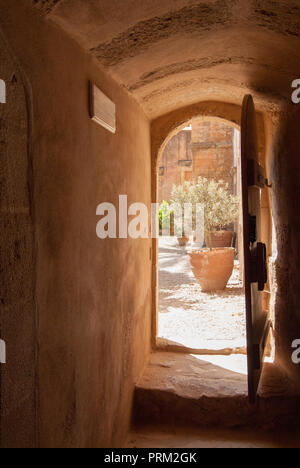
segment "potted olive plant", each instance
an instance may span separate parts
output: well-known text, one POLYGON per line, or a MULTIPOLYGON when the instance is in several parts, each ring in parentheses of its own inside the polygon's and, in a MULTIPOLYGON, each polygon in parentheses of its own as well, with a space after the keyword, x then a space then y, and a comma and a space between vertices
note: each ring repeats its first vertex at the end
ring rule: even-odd
POLYGON ((171 195, 171 200, 172 204, 180 206, 182 213, 182 218, 180 223, 175 222, 178 220, 174 220, 175 228, 175 235, 177 236, 178 244, 181 246, 185 246, 189 241, 189 236, 185 233, 184 226, 184 205, 191 202, 192 190, 192 184, 189 182, 185 182, 184 184, 176 186, 174 184, 171 195))
POLYGON ((229 193, 227 185, 220 181, 209 180, 205 178, 199 177, 197 181, 193 183, 190 189, 192 192, 191 198, 196 202, 202 204, 204 208, 204 219, 206 238, 206 243, 209 248, 190 252, 190 262, 195 276, 203 291, 213 291, 225 289, 233 270, 234 264, 235 249, 221 245, 216 248, 212 247, 212 233, 224 232, 226 227, 236 220, 238 213, 238 207, 239 203, 238 198, 229 193))
POLYGON ((205 238, 206 246, 210 248, 221 247, 231 247, 233 239, 233 232, 227 228, 236 220, 238 215, 239 198, 229 193, 228 189, 228 185, 221 181, 199 177, 193 186, 194 194, 194 200, 203 205, 205 210, 205 238))

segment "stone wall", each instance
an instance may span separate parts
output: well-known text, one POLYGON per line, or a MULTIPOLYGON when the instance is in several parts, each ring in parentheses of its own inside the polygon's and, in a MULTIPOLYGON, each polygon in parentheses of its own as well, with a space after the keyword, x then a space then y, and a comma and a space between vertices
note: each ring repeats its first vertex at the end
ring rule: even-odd
POLYGON ((233 128, 221 122, 212 120, 206 121, 202 119, 198 120, 196 118, 193 122, 192 137, 193 169, 193 174, 195 177, 202 176, 210 179, 223 180, 229 185, 229 190, 233 192, 233 174, 232 170, 233 164, 233 128))
POLYGON ((202 119, 193 119, 191 126, 191 130, 183 130, 169 140, 164 150, 159 164, 158 171, 159 176, 158 187, 159 192, 158 201, 166 200, 170 200, 171 193, 173 185, 178 185, 190 180, 199 176, 217 180, 223 180, 228 183, 229 189, 232 194, 236 190, 234 173, 233 169, 234 161, 233 137, 234 131, 233 127, 227 125, 217 120, 208 120, 202 119), (184 162, 188 160, 192 160, 190 164, 184 162))
POLYGON ((188 174, 191 169, 180 165, 178 161, 192 160, 191 138, 192 132, 187 130, 183 130, 174 136, 168 142, 160 160, 158 169, 159 179, 159 202, 165 200, 169 201, 170 199, 173 185, 180 185, 186 180, 188 180, 188 174))

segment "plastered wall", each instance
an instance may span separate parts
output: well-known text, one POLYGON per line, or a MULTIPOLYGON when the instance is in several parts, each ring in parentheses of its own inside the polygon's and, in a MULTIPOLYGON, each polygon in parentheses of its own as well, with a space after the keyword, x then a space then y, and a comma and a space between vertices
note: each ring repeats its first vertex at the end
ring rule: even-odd
POLYGON ((5 98, 0 105, 0 337, 6 344, 6 364, 2 364, 0 368, 0 446, 16 447, 20 445, 30 447, 35 446, 36 438, 36 332, 35 297, 34 293, 35 283, 35 257, 32 200, 32 164, 30 151, 31 125, 30 92, 18 63, 0 32, 0 75, 5 84, 5 98))
MULTIPOLYGON (((98 64, 71 39, 29 7, 30 2, 0 0, 0 25, 13 53, 18 59, 31 88, 32 102, 32 132, 31 143, 32 177, 30 184, 33 191, 31 206, 35 244, 34 274, 37 282, 30 285, 35 301, 36 310, 26 310, 26 318, 36 316, 36 326, 30 337, 28 346, 37 347, 36 382, 37 399, 36 410, 36 445, 43 447, 87 447, 120 446, 128 429, 134 385, 147 360, 150 342, 151 281, 150 240, 99 240, 96 235, 96 206, 102 202, 118 203, 118 194, 127 194, 129 204, 138 201, 149 205, 151 198, 151 170, 149 122, 135 102, 103 72, 98 64), (90 120, 88 112, 88 81, 93 80, 117 105, 117 132, 115 136, 90 120)), ((17 323, 16 333, 20 336, 27 332, 28 323, 17 323)), ((19 438, 17 425, 14 437, 19 438)), ((23 365, 21 355, 18 364, 23 365)), ((17 177, 13 171, 11 178, 17 177)))
POLYGON ((269 176, 272 187, 269 194, 273 210, 273 244, 272 273, 273 285, 271 305, 275 327, 276 359, 281 366, 287 378, 287 385, 292 392, 300 393, 300 379, 299 364, 292 361, 292 353, 296 349, 292 347, 293 340, 300 340, 299 287, 300 268, 299 257, 300 216, 299 209, 299 193, 300 179, 299 156, 300 148, 299 129, 300 107, 288 102, 279 111, 267 120, 267 152, 269 176))

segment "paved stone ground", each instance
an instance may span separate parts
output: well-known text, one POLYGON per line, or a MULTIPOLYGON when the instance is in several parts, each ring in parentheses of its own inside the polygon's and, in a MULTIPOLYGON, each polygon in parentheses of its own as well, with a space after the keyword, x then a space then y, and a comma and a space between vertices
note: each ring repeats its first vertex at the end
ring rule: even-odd
POLYGON ((211 350, 242 348, 246 346, 245 304, 244 293, 239 277, 239 264, 236 260, 234 271, 225 291, 221 291, 214 293, 203 293, 193 274, 190 266, 188 250, 197 246, 190 244, 185 248, 179 247, 176 238, 159 238, 159 337, 177 344, 196 349, 211 350))

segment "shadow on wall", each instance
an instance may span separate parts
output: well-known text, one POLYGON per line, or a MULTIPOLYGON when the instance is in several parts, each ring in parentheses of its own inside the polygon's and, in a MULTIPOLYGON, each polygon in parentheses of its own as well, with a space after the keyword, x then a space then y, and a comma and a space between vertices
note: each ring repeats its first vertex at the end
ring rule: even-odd
POLYGON ((275 282, 277 289, 274 299, 275 332, 276 348, 276 360, 290 376, 291 382, 295 382, 295 391, 300 392, 300 382, 299 365, 293 364, 291 357, 293 350, 291 346, 293 341, 300 338, 300 292, 299 288, 300 266, 299 260, 300 256, 300 245, 299 241, 300 233, 300 172, 299 165, 300 143, 299 123, 300 119, 300 107, 291 103, 285 106, 279 114, 277 124, 273 130, 274 138, 272 142, 271 178, 273 186, 272 191, 272 200, 278 253, 274 267, 275 282))
POLYGON ((35 300, 34 296, 35 278, 34 246, 31 196, 32 186, 30 153, 30 116, 29 95, 19 67, 13 58, 1 33, 0 34, 0 76, 5 81, 6 93, 6 103, 0 103, 0 172, 1 176, 0 195, 0 327, 1 338, 6 342, 7 361, 1 368, 0 392, 1 396, 0 409, 0 444, 2 448, 36 447, 35 432, 36 402, 35 398, 36 384, 35 380, 36 370, 36 355, 35 300))

